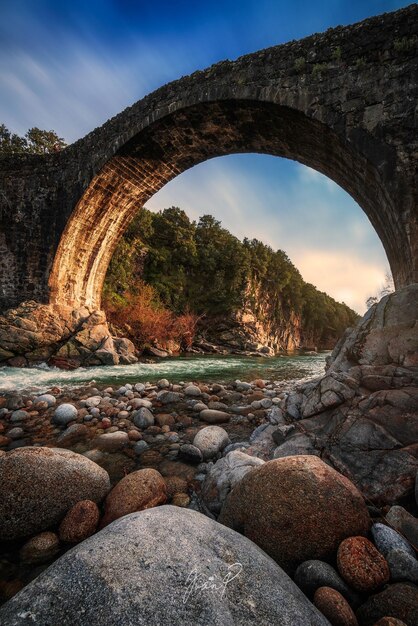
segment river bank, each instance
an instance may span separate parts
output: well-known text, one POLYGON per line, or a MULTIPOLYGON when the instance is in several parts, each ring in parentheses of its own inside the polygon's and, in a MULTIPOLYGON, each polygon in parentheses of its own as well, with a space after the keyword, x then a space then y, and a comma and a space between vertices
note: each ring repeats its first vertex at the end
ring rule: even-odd
MULTIPOLYGON (((396 537, 386 537, 387 517, 396 521, 397 510, 414 520, 408 511, 399 506, 389 507, 366 501, 352 484, 315 456, 289 457, 280 451, 286 437, 295 427, 290 418, 283 415, 283 408, 295 392, 315 383, 316 377, 295 387, 295 381, 259 379, 249 381, 237 380, 222 384, 217 382, 173 382, 166 379, 117 385, 93 384, 50 388, 47 393, 11 390, 0 397, 0 471, 3 477, 3 493, 0 502, 0 601, 9 600, 42 574, 50 575, 54 562, 58 568, 72 546, 94 540, 99 554, 104 546, 106 526, 127 514, 169 503, 169 519, 178 519, 175 534, 184 523, 182 510, 201 515, 194 521, 197 534, 201 518, 212 521, 218 542, 224 531, 216 520, 235 528, 235 522, 223 519, 231 491, 245 476, 279 461, 302 464, 311 488, 312 476, 321 486, 321 513, 335 518, 332 525, 332 550, 324 548, 320 530, 314 530, 315 537, 302 541, 298 531, 297 554, 302 544, 306 560, 296 557, 293 547, 289 554, 303 563, 296 570, 280 563, 309 598, 319 585, 335 590, 322 606, 320 596, 313 600, 327 614, 336 603, 341 614, 348 614, 354 626, 354 610, 367 611, 376 591, 389 581, 415 581, 417 564, 411 544, 405 542, 402 555, 408 553, 410 558, 399 575, 398 559, 389 562, 394 573, 375 547, 397 548, 396 537), (351 558, 360 548, 372 553, 370 562, 359 564, 363 589, 347 584, 348 579, 337 572, 334 552, 345 536, 360 540, 360 546, 353 544, 351 558), (368 567, 375 558, 373 577, 370 583, 368 567)), ((274 543, 270 538, 263 548, 269 555, 274 543)), ((279 496, 280 503, 286 496, 286 486, 279 496)), ((300 500, 296 506, 306 507, 308 501, 300 500)), ((282 481, 274 477, 274 491, 282 481)), ((129 538, 129 532, 125 529, 120 537, 129 538)), ((270 490, 268 477, 262 488, 270 490)), ((170 542, 164 529, 165 547, 170 542)), ((295 508, 292 515, 296 521, 299 514, 295 508)), ((234 539, 228 538, 229 551, 234 539)), ((83 575, 79 566, 77 576, 83 575)))
MULTIPOLYGON (((297 377, 268 370, 274 359, 252 360, 245 375, 231 376, 233 368, 223 371, 221 383, 195 375, 203 362, 178 359, 178 380, 147 374, 141 380, 92 381, 95 369, 73 370, 59 376, 90 376, 79 383, 72 379, 35 379, 39 375, 55 376, 59 370, 22 369, 14 373, 29 376, 19 390, 13 387, 0 395, 0 535, 1 539, 0 592, 8 603, 0 611, 4 623, 15 626, 15 615, 29 614, 44 623, 57 593, 59 611, 72 616, 74 596, 92 624, 97 622, 96 607, 116 605, 126 615, 126 589, 136 589, 133 598, 139 597, 146 581, 153 580, 159 589, 170 589, 163 606, 173 607, 173 592, 186 613, 194 610, 196 597, 182 601, 191 568, 219 560, 215 574, 237 562, 247 564, 243 578, 252 590, 255 575, 262 589, 270 589, 272 577, 301 614, 289 618, 291 624, 327 624, 308 602, 308 597, 333 624, 373 626, 389 614, 408 626, 415 626, 417 612, 418 546, 417 424, 418 376, 415 325, 415 287, 384 298, 334 349, 324 374, 324 356, 309 356, 300 361, 311 368, 306 377, 299 363, 297 377), (255 572, 251 565, 265 553, 276 562, 273 573, 266 562, 255 572), (265 368, 264 375, 252 376, 254 363, 265 368), (87 602, 77 595, 79 588, 87 602)), ((266 624, 272 623, 275 607, 264 593, 257 606, 268 606, 266 624)), ((218 598, 199 595, 205 606, 217 606, 218 598)), ((152 610, 159 603, 150 587, 152 610)), ((247 623, 261 623, 250 611, 247 623)), ((204 358, 205 368, 216 361, 204 358)), ((227 356, 218 366, 232 363, 227 356)))

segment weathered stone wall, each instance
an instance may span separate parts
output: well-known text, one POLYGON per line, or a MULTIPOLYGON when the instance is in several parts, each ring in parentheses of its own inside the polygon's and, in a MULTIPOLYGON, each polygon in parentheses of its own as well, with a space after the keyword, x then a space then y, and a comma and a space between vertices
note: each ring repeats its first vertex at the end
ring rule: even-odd
POLYGON ((352 195, 367 214, 384 245, 397 287, 418 281, 418 234, 416 169, 418 145, 415 111, 418 94, 417 46, 418 42, 418 5, 412 5, 402 10, 242 57, 234 62, 226 61, 162 87, 60 153, 44 157, 1 158, 0 179, 0 306, 4 309, 29 299, 61 305, 99 307, 101 288, 108 262, 119 238, 139 206, 176 175, 208 158, 235 152, 262 152, 296 159, 328 175, 352 195))

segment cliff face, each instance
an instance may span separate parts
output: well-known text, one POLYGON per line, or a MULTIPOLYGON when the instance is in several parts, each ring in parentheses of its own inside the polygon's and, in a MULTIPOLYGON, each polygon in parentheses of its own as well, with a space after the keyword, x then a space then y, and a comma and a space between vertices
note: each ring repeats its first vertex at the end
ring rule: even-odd
POLYGON ((260 352, 261 354, 272 355, 282 352, 297 350, 301 344, 301 315, 291 311, 284 317, 277 319, 278 304, 270 294, 264 291, 259 283, 249 282, 246 288, 242 306, 228 316, 216 317, 208 317, 204 319, 201 325, 202 334, 211 342, 232 351, 239 351, 260 352))
POLYGON ((187 341, 180 340, 180 344, 187 344, 188 338, 196 334, 193 318, 199 320, 197 328, 197 345, 207 342, 220 346, 227 351, 242 351, 272 354, 304 347, 332 348, 347 327, 352 326, 357 317, 356 313, 305 281, 284 251, 272 249, 256 239, 240 241, 211 216, 202 216, 197 223, 191 221, 181 209, 172 207, 154 214, 144 209, 140 211, 121 241, 113 257, 105 283, 105 307, 111 320, 123 318, 129 325, 134 319, 138 328, 137 336, 131 338, 139 348, 146 343, 158 343, 164 346, 169 340, 179 340, 179 331, 183 329, 187 341))

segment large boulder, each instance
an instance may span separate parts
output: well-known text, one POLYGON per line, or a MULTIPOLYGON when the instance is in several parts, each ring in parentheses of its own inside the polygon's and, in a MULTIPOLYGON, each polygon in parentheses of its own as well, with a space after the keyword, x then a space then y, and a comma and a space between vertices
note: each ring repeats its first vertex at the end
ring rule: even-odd
POLYGON ((336 346, 329 361, 329 371, 346 371, 354 365, 372 365, 377 366, 389 364, 411 367, 418 365, 418 344, 417 321, 418 299, 418 283, 408 286, 384 297, 376 304, 371 307, 353 330, 346 335, 336 346))
POLYGON ((366 505, 360 493, 350 481, 315 456, 293 456, 270 461, 246 474, 228 496, 222 509, 219 521, 245 535, 276 560, 284 570, 292 573, 301 562, 312 559, 328 559, 334 555, 341 541, 349 536, 366 534, 370 525, 370 519, 366 505))
POLYGON ((128 514, 157 506, 166 502, 167 496, 166 484, 160 473, 154 469, 146 468, 131 473, 126 476, 120 481, 116 485, 107 496, 105 504, 105 513, 101 525, 104 526, 121 517, 128 514))
POLYGON ((238 450, 230 452, 224 457, 218 460, 210 469, 206 477, 202 488, 201 497, 208 509, 214 514, 218 515, 227 496, 232 489, 248 472, 264 463, 264 461, 256 457, 253 457, 238 450))
POLYGON ((209 624, 227 626, 246 626, 251 623, 266 626, 329 626, 327 621, 274 561, 243 536, 194 511, 171 506, 163 506, 124 517, 68 552, 0 609, 0 623, 4 626, 23 626, 27 624, 48 624, 52 626, 111 626, 134 624, 140 626, 205 626, 209 624))
POLYGON ((64 449, 37 447, 25 447, 11 451, 0 457, 0 539, 7 540, 28 536, 50 528, 60 522, 68 510, 78 501, 88 499, 97 503, 102 500, 110 489, 110 482, 108 473, 92 461, 83 456, 64 449))

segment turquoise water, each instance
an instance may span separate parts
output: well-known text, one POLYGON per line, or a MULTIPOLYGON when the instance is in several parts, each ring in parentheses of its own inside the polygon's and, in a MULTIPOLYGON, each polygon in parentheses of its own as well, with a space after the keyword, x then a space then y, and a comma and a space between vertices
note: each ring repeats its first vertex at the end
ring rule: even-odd
POLYGON ((229 356, 193 356, 169 358, 153 363, 139 363, 127 366, 108 366, 84 368, 68 371, 51 368, 45 365, 31 368, 18 368, 0 367, 0 391, 26 390, 43 391, 54 386, 65 387, 76 387, 90 383, 116 385, 124 383, 147 382, 153 383, 162 378, 167 378, 171 382, 192 381, 229 382, 237 379, 248 381, 260 378, 278 381, 288 384, 318 376, 324 372, 326 352, 313 355, 282 356, 271 358, 246 357, 233 355, 229 356))

